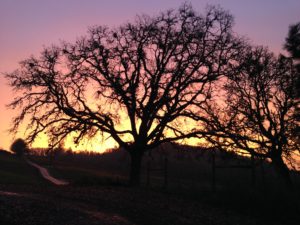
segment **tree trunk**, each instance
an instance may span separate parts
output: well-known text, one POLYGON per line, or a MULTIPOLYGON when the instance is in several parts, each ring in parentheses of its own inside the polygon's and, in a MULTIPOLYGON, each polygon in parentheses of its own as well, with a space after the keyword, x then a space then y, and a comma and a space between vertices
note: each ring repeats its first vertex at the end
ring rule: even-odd
POLYGON ((282 156, 274 156, 276 157, 272 157, 272 163, 274 167, 281 179, 288 188, 292 188, 292 181, 290 175, 289 169, 288 168, 281 157, 282 156))
POLYGON ((138 150, 140 149, 134 149, 130 154, 131 158, 130 179, 130 185, 133 186, 139 186, 141 181, 141 167, 142 159, 143 155, 141 151, 138 150))

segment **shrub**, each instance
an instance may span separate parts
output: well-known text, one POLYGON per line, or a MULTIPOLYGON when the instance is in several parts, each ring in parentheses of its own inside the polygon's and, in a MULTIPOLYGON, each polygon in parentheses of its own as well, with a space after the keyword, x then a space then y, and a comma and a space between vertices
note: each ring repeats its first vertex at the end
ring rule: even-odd
POLYGON ((28 148, 27 144, 23 139, 19 138, 20 139, 16 139, 12 144, 10 148, 10 150, 18 156, 20 157, 24 155, 24 154, 28 152, 28 148))

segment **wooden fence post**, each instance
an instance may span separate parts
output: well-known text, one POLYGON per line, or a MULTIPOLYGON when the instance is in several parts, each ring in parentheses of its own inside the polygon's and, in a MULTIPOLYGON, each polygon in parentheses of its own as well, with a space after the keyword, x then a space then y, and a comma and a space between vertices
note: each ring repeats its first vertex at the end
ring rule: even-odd
POLYGON ((212 154, 212 191, 215 192, 216 192, 216 170, 215 155, 215 150, 211 150, 213 151, 212 154))
POLYGON ((166 189, 168 186, 168 159, 169 158, 165 157, 164 164, 164 188, 166 189))
POLYGON ((150 175, 151 163, 149 159, 148 158, 147 163, 146 178, 146 183, 147 187, 150 187, 150 175))
POLYGON ((260 163, 262 178, 262 185, 265 189, 266 185, 265 170, 264 165, 264 160, 262 159, 261 158, 260 163))
POLYGON ((251 177, 252 187, 255 187, 256 183, 256 176, 255 163, 255 159, 253 154, 251 154, 251 177))

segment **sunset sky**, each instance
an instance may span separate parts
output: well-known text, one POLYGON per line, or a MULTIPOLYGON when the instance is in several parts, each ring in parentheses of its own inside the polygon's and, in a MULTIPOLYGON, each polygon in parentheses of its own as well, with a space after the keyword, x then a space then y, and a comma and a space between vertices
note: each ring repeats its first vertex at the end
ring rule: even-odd
MULTIPOLYGON (((161 11, 172 8, 177 8, 182 4, 183 0, 65 0, 0 0, 0 118, 0 148, 8 149, 12 141, 13 136, 7 132, 12 118, 15 112, 7 109, 5 105, 9 103, 13 98, 13 93, 7 85, 3 73, 12 71, 18 68, 18 62, 26 58, 31 55, 38 55, 44 46, 48 46, 52 44, 58 44, 63 40, 72 42, 77 38, 86 34, 87 28, 94 25, 103 25, 116 26, 128 21, 132 21, 137 14, 145 14, 154 15, 161 11)), ((287 34, 289 25, 300 21, 300 0, 253 0, 249 1, 243 0, 190 0, 195 10, 202 12, 207 4, 218 4, 225 9, 230 11, 235 18, 235 26, 234 30, 239 34, 247 36, 251 40, 253 44, 264 45, 277 54, 282 51, 284 40, 287 34)))

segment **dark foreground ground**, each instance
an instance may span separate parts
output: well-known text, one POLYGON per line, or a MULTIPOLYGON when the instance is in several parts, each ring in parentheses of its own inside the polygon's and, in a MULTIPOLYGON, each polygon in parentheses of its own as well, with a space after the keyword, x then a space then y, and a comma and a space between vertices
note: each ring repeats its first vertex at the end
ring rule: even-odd
MULTIPOLYGON (((135 189, 124 187, 75 187, 15 186, 2 186, 0 190, 18 193, 17 195, 10 193, 0 193, 0 224, 4 224, 8 225, 13 224, 20 225, 24 224, 57 225, 114 224, 136 224, 140 225, 167 224, 180 225, 178 224, 229 225, 242 224, 246 225, 271 224, 280 224, 284 225, 293 224, 299 224, 299 209, 295 209, 293 203, 289 205, 283 206, 284 202, 279 202, 273 201, 277 206, 266 203, 265 206, 259 205, 263 201, 257 201, 258 205, 252 205, 253 208, 249 207, 234 205, 238 203, 235 197, 232 202, 226 202, 222 197, 218 199, 218 196, 207 198, 207 196, 198 196, 193 199, 186 196, 179 196, 172 194, 164 193, 153 190, 135 189)), ((248 200, 242 196, 246 202, 242 204, 254 204, 249 195, 248 200)))
MULTIPOLYGON (((269 225, 296 225, 300 224, 299 190, 292 191, 264 188, 248 189, 238 186, 228 189, 220 189, 213 193, 210 189, 188 188, 181 188, 171 187, 166 190, 159 186, 134 188, 128 187, 125 183, 119 182, 73 183, 68 186, 53 186, 42 179, 34 168, 29 167, 22 159, 17 159, 10 156, 0 156, 0 225, 87 225, 92 224, 115 225, 119 224, 154 225, 237 225, 269 225)), ((95 173, 87 179, 97 179, 95 173)), ((71 176, 75 177, 78 171, 71 176)), ((56 173, 62 172, 60 168, 56 173)))

